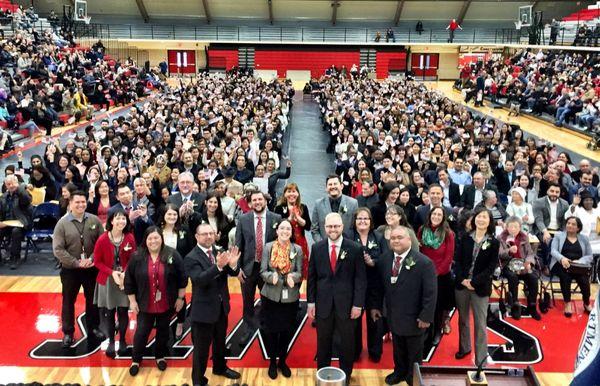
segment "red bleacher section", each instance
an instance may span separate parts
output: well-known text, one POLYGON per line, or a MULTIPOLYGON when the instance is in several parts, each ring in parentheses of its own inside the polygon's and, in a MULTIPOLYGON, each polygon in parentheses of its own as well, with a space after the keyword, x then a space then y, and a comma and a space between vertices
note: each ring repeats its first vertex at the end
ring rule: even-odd
POLYGON ((585 8, 587 9, 580 10, 569 15, 563 18, 562 21, 589 21, 600 17, 600 9, 589 9, 585 8))
POLYGON ((318 77, 324 74, 326 69, 334 65, 339 68, 344 64, 349 72, 352 64, 360 65, 360 51, 357 49, 350 49, 346 50, 338 49, 325 49, 311 48, 310 50, 294 49, 269 49, 257 48, 255 52, 255 69, 259 69, 277 70, 279 77, 286 77, 287 70, 310 70, 312 77, 318 77))
POLYGON ((0 0, 0 9, 5 10, 10 10, 11 12, 15 12, 18 7, 18 5, 13 4, 8 0, 0 0))

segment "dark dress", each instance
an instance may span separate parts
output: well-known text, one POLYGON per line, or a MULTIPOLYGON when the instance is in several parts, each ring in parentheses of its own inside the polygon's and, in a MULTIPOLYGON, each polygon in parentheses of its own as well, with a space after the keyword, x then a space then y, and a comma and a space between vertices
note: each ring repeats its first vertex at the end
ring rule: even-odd
MULTIPOLYGON (((294 243, 300 246, 304 255, 302 274, 302 278, 307 279, 309 252, 307 240, 305 235, 305 231, 310 231, 311 226, 311 222, 308 209, 305 204, 301 204, 302 210, 302 214, 301 216, 305 223, 304 227, 300 227, 296 220, 291 221, 294 243)), ((274 208, 274 212, 284 218, 288 218, 289 215, 287 205, 278 205, 274 208)))

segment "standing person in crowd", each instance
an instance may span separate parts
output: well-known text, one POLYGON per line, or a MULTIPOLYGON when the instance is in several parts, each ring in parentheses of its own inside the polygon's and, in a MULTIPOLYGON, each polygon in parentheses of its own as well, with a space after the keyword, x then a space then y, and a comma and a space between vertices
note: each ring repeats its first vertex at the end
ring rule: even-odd
POLYGON ((383 254, 377 266, 380 277, 375 291, 369 295, 377 307, 371 311, 371 317, 376 321, 382 317, 382 310, 386 305, 388 326, 392 332, 394 371, 385 377, 386 385, 398 384, 403 381, 412 386, 414 363, 422 363, 424 334, 433 322, 437 290, 435 268, 430 259, 412 248, 412 243, 407 227, 399 226, 391 230, 390 245, 390 251, 383 254))
POLYGON ((413 230, 401 208, 397 205, 391 205, 386 211, 385 215, 386 223, 385 225, 382 225, 375 230, 380 233, 381 233, 385 240, 389 241, 391 232, 392 229, 398 226, 403 226, 407 227, 410 236, 413 243, 413 247, 417 250, 419 249, 419 243, 415 233, 413 230))
POLYGON ((455 359, 462 359, 471 353, 470 311, 472 310, 474 319, 475 343, 475 364, 479 365, 484 363, 488 355, 487 347, 487 310, 492 287, 492 276, 498 264, 499 241, 495 237, 495 228, 492 214, 485 207, 480 207, 474 211, 471 223, 472 232, 463 236, 458 242, 455 260, 455 295, 456 303, 459 313, 459 350, 455 355, 455 359))
POLYGON ((229 276, 235 277, 239 269, 238 264, 240 253, 236 246, 227 251, 218 251, 215 244, 216 232, 210 224, 202 223, 196 227, 195 236, 197 244, 184 259, 185 270, 192 283, 192 298, 191 303, 192 337, 194 348, 192 375, 192 384, 204 386, 208 385, 208 380, 205 375, 209 354, 209 350, 212 344, 213 374, 223 376, 229 379, 239 379, 241 374, 227 367, 225 356, 225 340, 230 309, 230 299, 227 280, 229 276))
POLYGON ((458 29, 462 30, 462 28, 456 20, 457 19, 452 19, 446 29, 447 30, 449 31, 449 36, 448 43, 453 43, 454 38, 455 34, 455 31, 458 29))
POLYGON ((100 220, 95 216, 86 212, 87 200, 85 193, 81 191, 76 191, 71 194, 69 205, 69 213, 61 218, 56 225, 53 234, 53 254, 61 262, 62 306, 61 321, 64 336, 62 342, 63 348, 69 348, 74 343, 73 336, 75 329, 75 304, 80 288, 83 287, 86 305, 86 326, 89 337, 99 342, 103 341, 106 337, 99 329, 99 312, 97 307, 94 303, 94 294, 98 269, 94 266, 93 257, 93 252, 97 241, 104 231, 100 220))
MULTIPOLYGON (((166 204, 163 211, 159 215, 158 224, 162 232, 165 245, 177 251, 180 256, 185 256, 190 252, 193 247, 192 239, 188 227, 180 222, 178 208, 173 204, 166 204)), ((177 321, 174 334, 175 340, 180 340, 183 333, 183 327, 186 316, 186 300, 184 295, 184 305, 177 314, 177 321)))
POLYGON ((180 216, 182 222, 187 224, 188 221, 201 213, 203 209, 206 196, 205 194, 193 191, 194 177, 192 173, 188 172, 184 172, 179 174, 177 182, 178 192, 169 196, 166 203, 172 203, 178 208, 180 216))
POLYGON ((148 209, 145 205, 140 203, 136 204, 133 203, 133 197, 131 189, 127 184, 122 183, 117 186, 117 193, 116 197, 119 202, 110 208, 108 212, 108 217, 114 212, 118 210, 123 210, 128 216, 133 227, 134 234, 136 238, 136 242, 140 241, 145 229, 153 223, 148 214, 148 209))
POLYGON ((106 230, 97 240, 94 250, 94 265, 98 270, 94 298, 94 302, 106 318, 107 335, 109 339, 109 344, 106 350, 106 356, 115 359, 115 332, 116 328, 115 313, 118 317, 119 327, 119 347, 118 352, 119 356, 124 356, 127 348, 126 335, 129 324, 129 300, 124 291, 124 281, 125 273, 128 263, 136 249, 135 239, 131 231, 131 225, 128 217, 122 209, 112 213, 107 219, 106 230))
POLYGON ((257 287, 261 290, 264 283, 260 274, 260 265, 263 255, 265 244, 274 240, 276 235, 274 226, 281 220, 281 216, 268 210, 265 194, 257 190, 250 195, 250 200, 252 211, 240 216, 236 229, 235 245, 239 247, 241 254, 241 258, 239 262, 240 268, 238 278, 241 284, 243 303, 243 319, 247 326, 247 330, 242 338, 242 342, 247 342, 258 328, 258 324, 254 317, 255 312, 254 307, 255 294, 257 287))
POLYGON ((564 315, 569 318, 573 315, 573 305, 571 301, 571 283, 575 279, 581 290, 585 313, 590 313, 592 309, 590 302, 590 286, 589 269, 576 269, 574 262, 581 267, 590 266, 593 260, 593 253, 588 238, 580 233, 583 227, 581 220, 576 217, 570 217, 566 219, 565 230, 557 233, 552 240, 551 252, 552 258, 550 269, 552 274, 558 276, 561 290, 565 304, 564 315))
POLYGON ((216 232, 217 238, 217 244, 219 248, 228 249, 229 239, 229 233, 235 224, 231 222, 223 212, 221 202, 216 192, 210 191, 206 197, 203 211, 201 217, 202 221, 210 224, 216 232))
POLYGON ((437 277, 437 299, 432 327, 430 336, 432 345, 437 346, 440 342, 442 334, 450 334, 451 330, 450 325, 450 312, 454 306, 454 302, 453 283, 451 269, 454 256, 455 246, 455 236, 448 223, 444 209, 441 207, 433 207, 430 211, 427 219, 423 226, 419 229, 417 234, 420 244, 420 252, 431 260, 434 264, 437 277))
POLYGON ((333 174, 326 177, 326 185, 327 197, 316 200, 312 216, 312 226, 311 231, 313 239, 316 242, 325 239, 327 235, 325 227, 325 217, 330 213, 339 213, 346 229, 350 228, 353 214, 358 207, 355 199, 342 194, 342 183, 341 178, 337 175, 333 174))
POLYGON ((452 208, 443 205, 443 200, 444 196, 443 189, 440 184, 433 184, 429 186, 427 191, 429 196, 430 203, 426 205, 423 205, 417 209, 413 223, 416 230, 418 230, 427 220, 430 216, 431 209, 437 207, 442 208, 445 213, 445 219, 449 219, 453 218, 452 213, 452 208))
MULTIPOLYGON (((345 231, 344 236, 348 239, 355 241, 362 247, 363 253, 363 257, 366 268, 367 288, 367 293, 370 293, 378 283, 379 279, 377 268, 377 264, 382 254, 387 250, 388 244, 381 233, 375 232, 373 222, 371 211, 365 207, 361 207, 354 214, 353 228, 345 231)), ((378 363, 381 358, 383 350, 383 343, 382 338, 385 332, 385 322, 383 317, 376 321, 370 317, 370 310, 374 309, 375 305, 369 302, 367 297, 365 310, 366 310, 367 343, 369 359, 373 362, 378 363)), ((356 334, 355 341, 356 345, 355 358, 359 358, 362 351, 362 323, 359 318, 356 328, 356 334)))
POLYGON ((13 174, 6 176, 4 184, 6 191, 0 198, 0 236, 3 239, 8 238, 8 251, 10 255, 10 270, 16 269, 21 260, 21 244, 24 239, 26 229, 30 228, 32 220, 32 213, 33 209, 31 205, 32 199, 30 194, 27 190, 25 185, 20 185, 16 175, 13 174), (18 226, 12 226, 8 225, 3 221, 15 221, 19 222, 18 226))
POLYGON ((385 224, 385 214, 388 207, 392 205, 397 205, 400 193, 400 188, 397 182, 389 182, 384 184, 382 189, 379 195, 380 198, 378 203, 372 208, 372 212, 374 220, 374 226, 378 227, 385 224))
POLYGON ((536 264, 535 255, 530 244, 528 234, 521 229, 521 218, 515 216, 511 216, 506 219, 505 228, 498 238, 500 242, 499 257, 501 262, 502 274, 508 281, 509 291, 511 303, 511 316, 516 320, 520 319, 521 313, 521 307, 518 298, 518 288, 519 280, 523 280, 527 287, 527 306, 530 316, 536 320, 542 320, 536 308, 538 291, 538 278, 535 268, 536 264), (522 262, 522 264, 514 264, 517 262, 522 262), (523 268, 515 271, 515 268, 523 268))
POLYGON ((302 274, 303 278, 307 278, 308 263, 309 253, 307 240, 305 235, 305 231, 310 231, 312 225, 307 206, 302 202, 298 186, 294 183, 289 183, 283 188, 283 193, 277 205, 274 209, 274 213, 278 214, 283 218, 287 218, 292 225, 293 231, 293 237, 294 243, 298 245, 302 248, 303 256, 302 274))
POLYGON ((343 337, 339 346, 340 367, 346 375, 346 382, 350 383, 354 359, 355 341, 355 325, 365 304, 366 282, 366 276, 363 252, 360 245, 342 236, 344 227, 341 214, 333 212, 326 215, 324 222, 327 238, 313 244, 309 264, 307 288, 308 316, 312 319, 316 318, 317 340, 317 365, 319 369, 331 365, 333 338, 336 333, 343 337))
POLYGON ((301 247, 293 242, 293 227, 289 219, 283 219, 277 226, 277 239, 264 245, 260 274, 264 283, 261 292, 261 335, 265 340, 265 344, 270 361, 267 375, 272 379, 277 379, 278 368, 284 377, 291 378, 291 371, 286 362, 288 347, 294 333, 299 306, 300 288, 303 278, 302 274, 304 255, 301 247))
POLYGON ((89 194, 89 200, 90 202, 88 212, 97 216, 103 225, 105 225, 108 217, 108 213, 111 207, 115 206, 119 201, 111 194, 108 182, 104 180, 99 180, 96 184, 93 190, 94 194, 89 194))
POLYGON ((582 223, 582 228, 580 233, 585 236, 591 241, 598 239, 598 224, 600 216, 600 208, 598 208, 596 200, 589 192, 584 191, 579 194, 574 196, 572 203, 569 208, 565 213, 565 219, 573 216, 579 218, 582 223))
POLYGON ((541 245, 542 271, 544 275, 549 276, 549 268, 551 263, 550 252, 552 240, 555 234, 564 228, 564 217, 569 205, 564 199, 560 198, 561 187, 556 183, 550 183, 547 190, 545 197, 541 197, 534 201, 532 205, 535 222, 536 235, 540 241, 541 245))
POLYGON ((155 356, 156 366, 162 372, 168 367, 165 357, 168 353, 169 325, 171 316, 175 313, 180 311, 184 305, 185 290, 187 285, 187 278, 185 274, 182 259, 177 251, 165 245, 161 230, 156 226, 150 226, 146 230, 136 253, 130 262, 126 270, 124 283, 125 293, 129 296, 130 308, 137 317, 137 326, 134 337, 132 360, 129 370, 131 376, 137 376, 149 336, 153 328, 156 328, 155 356))

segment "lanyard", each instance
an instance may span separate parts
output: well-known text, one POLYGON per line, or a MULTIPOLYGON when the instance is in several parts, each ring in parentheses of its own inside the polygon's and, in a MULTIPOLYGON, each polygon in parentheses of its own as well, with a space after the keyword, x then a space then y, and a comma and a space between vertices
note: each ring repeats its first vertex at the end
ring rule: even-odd
POLYGON ((83 259, 85 256, 84 233, 85 227, 85 223, 87 219, 85 216, 82 222, 75 220, 71 221, 76 228, 80 236, 81 250, 82 251, 81 256, 83 259))

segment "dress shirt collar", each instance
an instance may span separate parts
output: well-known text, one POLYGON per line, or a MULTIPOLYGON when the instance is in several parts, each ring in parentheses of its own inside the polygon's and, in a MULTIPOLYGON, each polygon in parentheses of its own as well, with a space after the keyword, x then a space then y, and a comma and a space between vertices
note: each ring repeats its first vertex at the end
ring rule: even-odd
MULTIPOLYGON (((67 215, 67 220, 70 221, 79 221, 79 219, 78 219, 69 211, 67 215)), ((87 212, 84 212, 82 219, 82 221, 87 219, 89 216, 87 212)))
POLYGON ((410 252, 410 248, 401 254, 394 253, 394 257, 400 257, 401 261, 402 262, 407 256, 410 252))
POLYGON ((343 238, 341 235, 338 240, 335 240, 335 241, 328 238, 328 247, 329 251, 331 251, 331 247, 332 245, 336 245, 336 252, 339 254, 343 240, 343 238))

